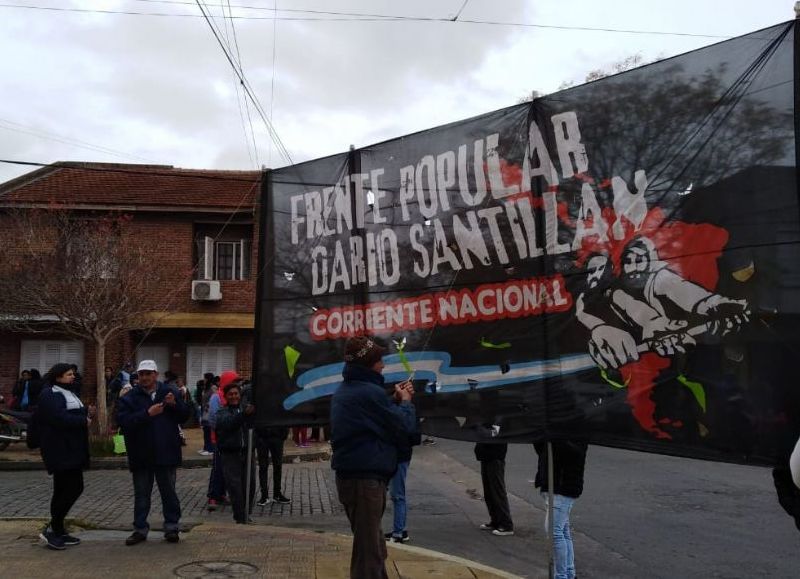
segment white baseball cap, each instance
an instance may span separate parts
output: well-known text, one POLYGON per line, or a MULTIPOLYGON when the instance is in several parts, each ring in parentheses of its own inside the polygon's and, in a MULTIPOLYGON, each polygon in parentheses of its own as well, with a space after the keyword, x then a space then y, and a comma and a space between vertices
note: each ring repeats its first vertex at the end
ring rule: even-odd
POLYGON ((137 372, 146 371, 158 372, 157 366, 154 360, 141 360, 138 365, 137 372))

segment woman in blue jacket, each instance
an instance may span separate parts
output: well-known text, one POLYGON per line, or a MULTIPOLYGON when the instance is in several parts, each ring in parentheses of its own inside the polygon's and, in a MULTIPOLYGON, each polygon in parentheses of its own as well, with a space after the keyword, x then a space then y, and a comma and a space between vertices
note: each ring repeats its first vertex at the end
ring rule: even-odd
POLYGON ((53 477, 53 493, 51 501, 51 521, 39 536, 43 544, 50 549, 61 550, 80 543, 80 539, 67 534, 64 524, 67 514, 84 490, 83 471, 89 464, 88 426, 91 422, 90 414, 80 399, 71 389, 75 378, 75 372, 69 364, 60 363, 53 366, 45 376, 45 387, 40 394, 35 418, 40 434, 40 451, 47 470, 53 477))

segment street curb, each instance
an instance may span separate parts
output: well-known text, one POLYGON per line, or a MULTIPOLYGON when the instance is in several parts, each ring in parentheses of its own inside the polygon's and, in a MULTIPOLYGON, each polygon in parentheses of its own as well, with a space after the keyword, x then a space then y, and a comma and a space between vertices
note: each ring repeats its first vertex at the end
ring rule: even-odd
MULTIPOLYGON (((307 452, 288 452, 284 454, 283 464, 293 463, 325 461, 331 457, 330 449, 326 448, 307 452)), ((29 460, 25 461, 15 460, 4 460, 0 459, 0 471, 24 471, 45 470, 45 464, 40 460, 29 460)), ((101 458, 91 458, 89 470, 122 470, 128 468, 127 458, 123 457, 103 457, 101 458)), ((183 458, 181 468, 185 469, 209 467, 212 462, 211 457, 190 456, 183 458)))
POLYGON ((404 544, 387 543, 388 549, 396 549, 451 562, 508 579, 525 579, 521 576, 515 575, 499 569, 467 559, 447 554, 442 552, 404 544))

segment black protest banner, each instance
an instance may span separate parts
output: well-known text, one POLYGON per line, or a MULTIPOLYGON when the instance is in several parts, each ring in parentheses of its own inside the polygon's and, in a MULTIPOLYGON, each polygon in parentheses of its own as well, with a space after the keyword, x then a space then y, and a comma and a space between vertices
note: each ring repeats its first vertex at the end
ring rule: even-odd
POLYGON ((800 337, 796 329, 800 307, 800 210, 797 198, 794 110, 794 23, 787 23, 492 113, 341 154, 269 172, 262 198, 256 361, 258 421, 262 424, 325 423, 330 397, 340 382, 345 338, 367 333, 389 347, 384 374, 390 383, 414 374, 417 407, 426 432, 452 438, 522 440, 585 435, 601 443, 682 455, 757 463, 772 463, 789 430, 797 428, 800 401, 791 380, 800 337))

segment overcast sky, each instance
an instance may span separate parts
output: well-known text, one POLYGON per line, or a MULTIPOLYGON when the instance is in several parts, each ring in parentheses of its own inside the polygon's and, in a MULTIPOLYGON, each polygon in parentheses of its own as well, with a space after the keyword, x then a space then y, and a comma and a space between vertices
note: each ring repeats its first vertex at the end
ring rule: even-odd
MULTIPOLYGON (((592 69, 605 68, 630 55, 640 54, 645 61, 671 56, 794 18, 792 0, 675 0, 656 2, 617 0, 466 0, 314 0, 205 0, 216 26, 237 57, 231 21, 222 18, 221 4, 230 5, 244 75, 294 163, 343 151, 353 144, 358 147, 514 104, 533 90, 550 93, 567 81, 580 82, 592 69), (313 11, 443 19, 459 18, 459 22, 372 19, 354 21, 355 16, 322 14, 313 11), (484 24, 475 21, 648 31, 644 34, 484 24), (665 35, 652 32, 682 33, 696 36, 665 35)), ((289 164, 270 139, 259 114, 250 106, 255 145, 233 71, 194 0, 0 0, 0 159, 48 163, 61 160, 164 164, 190 168, 251 169, 264 165, 276 167, 289 164), (160 14, 164 16, 14 8, 2 4, 160 14)), ((0 182, 32 170, 0 162, 0 182)))

